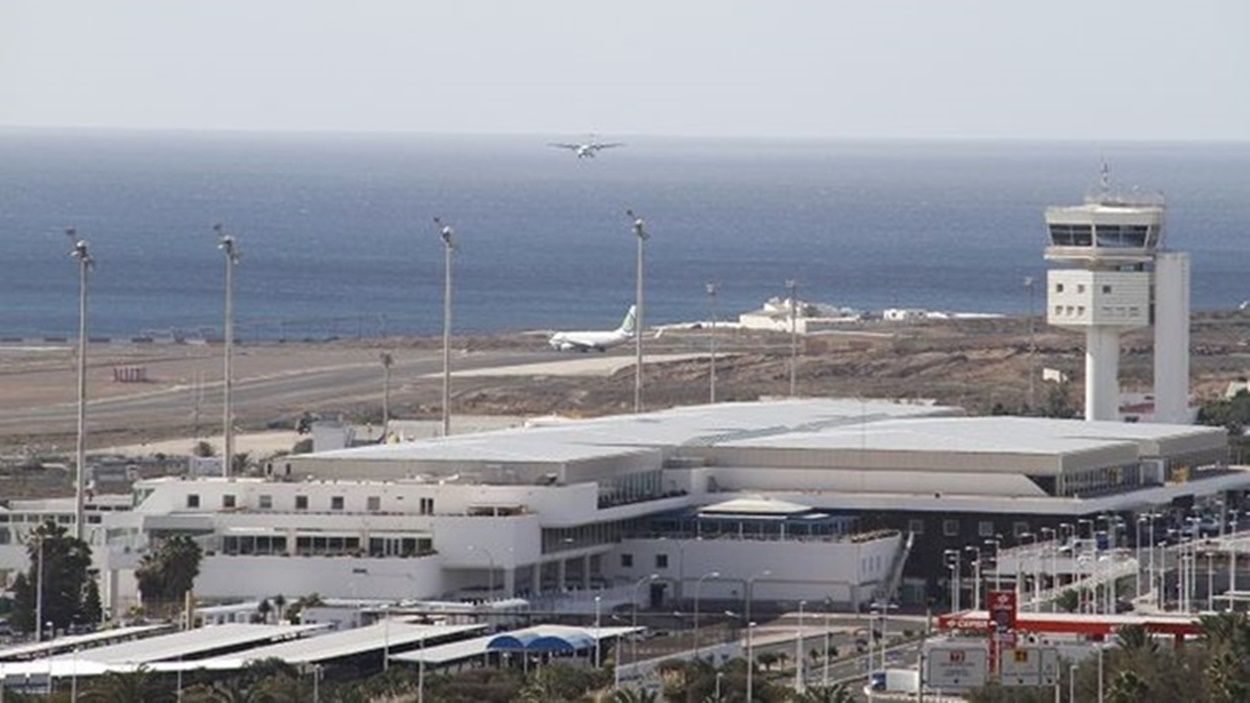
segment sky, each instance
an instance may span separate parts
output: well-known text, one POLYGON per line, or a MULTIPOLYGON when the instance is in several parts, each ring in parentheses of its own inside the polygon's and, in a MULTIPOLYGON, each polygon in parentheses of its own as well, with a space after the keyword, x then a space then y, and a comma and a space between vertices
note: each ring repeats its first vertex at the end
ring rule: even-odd
POLYGON ((1245 0, 1011 0, 679 0, 505 0, 214 0, 0 0, 0 126, 218 130, 377 131, 470 134, 658 135, 728 137, 1250 140, 1250 3, 1245 0))

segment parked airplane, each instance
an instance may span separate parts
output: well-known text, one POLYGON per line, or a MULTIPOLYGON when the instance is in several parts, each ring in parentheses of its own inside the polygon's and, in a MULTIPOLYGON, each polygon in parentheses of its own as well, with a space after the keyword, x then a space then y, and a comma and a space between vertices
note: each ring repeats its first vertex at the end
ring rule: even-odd
POLYGON ((584 143, 552 143, 548 146, 570 150, 574 152, 579 159, 584 158, 594 158, 598 151, 605 149, 626 146, 622 143, 600 143, 591 141, 584 143))
POLYGON ((560 351, 574 351, 587 352, 594 350, 602 352, 632 340, 636 332, 636 308, 631 305, 619 328, 612 331, 581 331, 557 332, 551 336, 548 342, 551 347, 560 351))

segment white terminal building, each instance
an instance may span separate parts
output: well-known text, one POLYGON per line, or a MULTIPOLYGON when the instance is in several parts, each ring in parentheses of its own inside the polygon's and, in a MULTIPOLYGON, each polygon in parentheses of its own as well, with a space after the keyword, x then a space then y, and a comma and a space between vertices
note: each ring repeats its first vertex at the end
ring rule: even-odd
POLYGON ((1121 397, 1118 376, 1121 333, 1154 324, 1154 404, 1152 421, 1182 423, 1191 421, 1188 392, 1189 374, 1190 265, 1187 253, 1168 251, 1163 246, 1165 209, 1162 199, 1112 194, 1104 165, 1101 189, 1080 205, 1048 208, 1045 215, 1049 236, 1044 258, 1061 266, 1048 271, 1047 319, 1051 325, 1086 332, 1085 394, 1085 417, 1089 420, 1119 420, 1121 397))
MULTIPOLYGON (((747 597, 776 602, 832 600, 843 606, 863 604, 903 586, 904 599, 915 600, 941 587, 944 548, 978 542, 997 532, 1011 538, 1083 516, 1153 510, 1221 496, 1232 507, 1250 484, 1250 472, 1229 465, 1223 428, 1001 417, 965 417, 959 408, 878 401, 807 399, 697 406, 287 457, 272 465, 269 478, 140 480, 128 498, 94 498, 88 505, 89 531, 107 607, 119 613, 137 601, 134 571, 144 553, 163 537, 182 534, 196 538, 206 551, 195 589, 198 598, 221 601, 310 594, 350 599, 592 600, 596 594, 666 606, 695 596, 731 604, 747 597)), ((59 501, 11 501, 0 507, 0 579, 11 580, 26 564, 26 536, 43 520, 73 521, 72 498, 59 501)))

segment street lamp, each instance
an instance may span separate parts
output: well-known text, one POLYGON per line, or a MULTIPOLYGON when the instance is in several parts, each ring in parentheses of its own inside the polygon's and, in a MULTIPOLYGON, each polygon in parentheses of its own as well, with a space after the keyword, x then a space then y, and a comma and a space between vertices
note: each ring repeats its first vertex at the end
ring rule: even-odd
POLYGON ((696 580, 693 604, 694 608, 693 621, 694 657, 697 661, 699 654, 699 630, 700 608, 700 596, 702 583, 707 579, 711 578, 715 579, 720 577, 720 571, 712 571, 701 576, 696 580))
POLYGON ((445 225, 440 218, 435 217, 434 221, 444 245, 444 289, 443 334, 443 375, 442 398, 442 433, 444 437, 450 435, 450 341, 452 322, 452 255, 456 248, 455 231, 450 225, 445 225))
POLYGON ((709 301, 710 322, 709 343, 709 403, 716 404, 716 356, 717 352, 716 337, 716 304, 717 284, 713 282, 707 282, 706 289, 709 301))
POLYGON ((789 396, 792 398, 796 396, 797 386, 797 367, 798 347, 797 336, 798 284, 795 279, 786 280, 786 287, 789 299, 790 327, 791 347, 789 377, 789 396))
POLYGON ((747 698, 748 703, 753 700, 753 668, 754 664, 753 653, 753 629, 756 625, 751 619, 751 609, 753 598, 754 581, 758 578, 771 575, 771 570, 766 569, 751 575, 747 578, 744 591, 746 601, 744 605, 745 619, 747 623, 747 698))
POLYGON ((601 615, 602 595, 597 595, 594 597, 595 607, 595 668, 598 669, 601 665, 601 615))
POLYGON ((644 245, 649 236, 644 220, 631 209, 626 211, 627 216, 632 219, 632 229, 637 241, 636 299, 635 304, 635 368, 634 413, 642 412, 643 347, 644 311, 644 245))
POLYGON ((391 368, 394 362, 392 354, 384 351, 380 353, 380 361, 383 368, 383 387, 382 410, 382 422, 383 440, 385 443, 390 416, 390 405, 389 400, 390 390, 391 368))
POLYGON ((753 631, 757 623, 748 620, 747 625, 747 651, 746 674, 746 699, 747 703, 753 702, 753 669, 754 665, 753 646, 753 631))
POLYGON ((964 550, 974 555, 972 560, 974 584, 973 591, 974 601, 973 606, 973 610, 980 610, 981 602, 981 553, 979 547, 974 545, 967 545, 964 550))
POLYGON ((796 664, 795 689, 797 693, 803 693, 805 690, 805 685, 803 673, 803 664, 804 660, 803 651, 803 622, 804 608, 806 604, 806 600, 800 600, 798 606, 798 624, 796 636, 796 649, 795 658, 796 664))
POLYGON ((242 258, 234 236, 226 232, 221 224, 215 224, 213 228, 218 237, 218 248, 223 251, 225 258, 225 305, 223 329, 224 344, 223 397, 223 441, 224 445, 222 475, 228 479, 233 469, 234 449, 234 422, 232 401, 233 379, 234 309, 234 270, 242 258))
POLYGON ((1028 325, 1030 360, 1030 366, 1028 380, 1028 389, 1027 402, 1030 408, 1035 407, 1036 403, 1035 391, 1036 363, 1035 320, 1035 303, 1036 281, 1034 277, 1028 275, 1024 280, 1024 286, 1029 290, 1029 310, 1028 325))
POLYGON ((641 597, 641 587, 650 583, 660 578, 657 573, 652 573, 639 579, 634 586, 634 591, 631 603, 631 626, 634 631, 630 634, 633 642, 632 662, 636 664, 637 660, 637 640, 638 642, 637 629, 638 625, 637 618, 637 609, 638 601, 641 597))
POLYGON ((80 540, 84 538, 85 528, 86 437, 86 365, 88 338, 87 329, 87 308, 89 272, 94 266, 94 259, 89 253, 87 241, 78 238, 75 228, 67 228, 66 233, 71 242, 72 248, 70 255, 79 262, 79 332, 78 347, 76 468, 75 487, 75 536, 80 540))
POLYGON ((943 551, 947 561, 947 565, 952 574, 951 589, 951 604, 952 612, 960 612, 961 588, 960 580, 961 562, 962 561, 960 551, 953 549, 947 549, 943 551))
POLYGON ((1001 575, 1000 560, 999 556, 1001 551, 1001 545, 1002 539, 1000 535, 995 535, 995 537, 984 540, 985 545, 994 545, 994 554, 993 558, 994 564, 994 587, 996 591, 1001 589, 1001 575))

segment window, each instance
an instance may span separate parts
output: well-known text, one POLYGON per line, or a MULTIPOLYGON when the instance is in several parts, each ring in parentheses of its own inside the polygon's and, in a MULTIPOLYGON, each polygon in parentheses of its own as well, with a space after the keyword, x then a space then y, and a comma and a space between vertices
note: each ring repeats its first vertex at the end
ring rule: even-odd
POLYGON ((1083 306, 1078 306, 1077 309, 1077 313, 1080 317, 1085 315, 1085 307, 1083 306))
POLYGON ((1062 283, 1057 283, 1055 287, 1056 293, 1060 293, 1064 292, 1064 284, 1062 283))
POLYGON ((200 505, 200 500, 198 494, 188 494, 186 498, 186 508, 198 508, 200 505))
POLYGON ((625 553, 620 555, 620 562, 622 568, 633 568, 633 555, 631 554, 625 553))
POLYGON ((993 521, 980 521, 978 524, 978 533, 980 537, 992 537, 994 534, 994 525, 993 521))
POLYGON ((1019 521, 1014 523, 1013 524, 1013 534, 1016 538, 1020 538, 1023 535, 1029 532, 1029 525, 1027 522, 1019 521))
POLYGON ((222 507, 225 509, 232 509, 236 507, 236 496, 232 494, 226 494, 222 496, 222 507))
POLYGON ((380 496, 367 496, 367 510, 372 512, 376 512, 380 510, 380 496))
POLYGON ((1083 284, 1078 284, 1077 288, 1077 292, 1080 293, 1084 293, 1085 291, 1085 285, 1083 284))
POLYGON ((943 520, 943 532, 944 536, 951 537, 959 535, 959 521, 952 519, 943 520))
POLYGON ((308 497, 304 495, 297 495, 295 498, 295 510, 306 510, 308 507, 308 497))
POLYGON ((1056 305, 1054 309, 1054 314, 1057 316, 1061 315, 1062 313, 1063 306, 1059 305, 1056 305))
POLYGON ((667 554, 657 554, 655 557, 655 567, 658 569, 664 569, 668 568, 668 558, 667 554))
POLYGON ((343 510, 344 506, 344 500, 343 496, 331 496, 331 510, 339 511, 343 510))
POLYGON ((272 509, 273 505, 272 496, 267 494, 259 496, 259 505, 260 509, 267 510, 272 509))
POLYGON ((908 522, 908 531, 916 535, 924 535, 924 519, 910 519, 908 522))
POLYGON ((419 498, 419 514, 426 515, 431 515, 434 511, 434 498, 419 498))
POLYGON ((1103 285, 1102 288, 1102 293, 1105 294, 1110 294, 1112 291, 1112 286, 1110 285, 1103 285))

